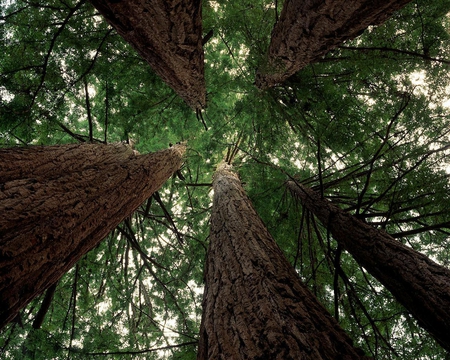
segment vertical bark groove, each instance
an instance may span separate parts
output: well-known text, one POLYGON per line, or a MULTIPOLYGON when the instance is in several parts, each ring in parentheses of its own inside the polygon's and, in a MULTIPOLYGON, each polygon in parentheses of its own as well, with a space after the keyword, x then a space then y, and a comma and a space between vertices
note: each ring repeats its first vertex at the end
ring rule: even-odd
POLYGON ((98 244, 106 235, 155 191, 181 166, 185 146, 177 145, 169 149, 145 155, 137 155, 125 145, 83 144, 0 150, 0 175, 5 170, 6 176, 0 179, 0 271, 0 328, 7 324, 21 308, 55 282, 76 263, 78 259, 98 244), (21 168, 13 169, 12 158, 21 168))
POLYGON ((385 232, 369 225, 342 210, 327 200, 323 199, 311 189, 289 180, 286 185, 301 201, 305 207, 315 215, 323 224, 329 228, 335 240, 343 246, 355 259, 362 266, 385 286, 396 298, 418 321, 421 326, 428 331, 445 349, 450 350, 450 270, 434 262, 426 256, 404 245, 385 232))
POLYGON ((213 180, 214 196, 211 223, 210 243, 205 274, 205 290, 203 302, 203 314, 200 336, 198 359, 361 359, 365 357, 351 345, 351 341, 327 311, 304 285, 275 242, 256 213, 245 193, 236 174, 230 171, 227 165, 221 165, 216 172, 213 180))
POLYGON ((274 86, 283 82, 289 77, 309 64, 315 62, 335 47, 346 40, 352 39, 358 36, 370 25, 380 24, 396 11, 412 0, 336 0, 332 1, 314 0, 285 0, 281 14, 272 32, 271 42, 269 46, 267 63, 257 71, 256 85, 262 89, 274 86))

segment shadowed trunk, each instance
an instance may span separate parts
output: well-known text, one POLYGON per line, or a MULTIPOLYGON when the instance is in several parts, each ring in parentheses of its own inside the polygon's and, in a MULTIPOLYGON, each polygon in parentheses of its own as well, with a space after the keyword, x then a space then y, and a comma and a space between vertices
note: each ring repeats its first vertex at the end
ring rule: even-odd
POLYGON ((203 303, 203 316, 201 326, 198 359, 309 359, 313 360, 326 359, 364 359, 364 355, 352 346, 349 338, 327 311, 301 281, 294 269, 289 263, 261 221, 246 195, 236 174, 231 171, 230 166, 223 164, 215 172, 213 184, 214 194, 210 238, 205 277, 205 289, 203 303))
POLYGON ((424 255, 400 243, 384 231, 374 228, 342 210, 310 189, 292 181, 288 181, 287 186, 295 196, 299 198, 305 207, 314 214, 331 233, 336 241, 344 247, 355 259, 362 266, 391 292, 396 298, 445 349, 450 350, 450 270, 437 264, 424 255))
POLYGON ((16 316, 19 310, 54 283, 86 253, 93 248, 126 217, 130 215, 143 201, 151 196, 181 165, 185 146, 177 145, 169 149, 145 155, 136 155, 128 145, 79 144, 55 146, 5 149, 0 150, 0 256, 0 329, 16 316))
POLYGON ((156 73, 194 110, 201 109, 206 106, 206 90, 204 76, 204 56, 202 44, 202 27, 201 0, 188 1, 184 0, 152 0, 151 2, 143 0, 132 1, 128 0, 121 1, 105 0, 90 0, 97 9, 125 40, 130 43, 151 66, 156 73))
POLYGON ((358 36, 370 25, 382 24, 391 14, 412 0, 335 0, 331 1, 315 0, 285 0, 280 17, 273 30, 269 47, 267 64, 260 68, 256 76, 256 85, 261 89, 271 87, 281 83, 289 77, 309 64, 317 61, 329 51, 346 40, 352 39, 358 36))

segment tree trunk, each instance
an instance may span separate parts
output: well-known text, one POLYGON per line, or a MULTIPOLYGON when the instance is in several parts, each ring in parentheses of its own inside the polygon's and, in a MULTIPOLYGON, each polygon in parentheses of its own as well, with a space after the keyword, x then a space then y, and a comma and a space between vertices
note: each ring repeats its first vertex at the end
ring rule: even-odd
POLYGON ((370 25, 380 24, 396 11, 412 0, 336 0, 332 1, 314 0, 285 0, 280 17, 273 30, 269 47, 267 63, 257 71, 256 84, 260 89, 274 86, 283 82, 289 77, 309 64, 317 61, 324 55, 338 45, 347 40, 357 37, 370 25))
POLYGON ((148 198, 180 167, 185 149, 184 145, 177 145, 169 149, 145 155, 137 155, 126 145, 82 144, 0 150, 0 269, 0 329, 13 319, 21 308, 54 283, 86 253, 93 248, 118 224, 148 198))
POLYGON ((322 198, 312 190, 292 181, 288 181, 287 186, 302 202, 304 206, 316 216, 329 230, 336 241, 354 257, 356 261, 385 286, 396 298, 417 320, 422 327, 428 331, 446 350, 450 350, 450 270, 437 264, 424 255, 408 247, 397 241, 384 231, 376 229, 337 207, 327 200, 322 198))
POLYGON ((188 1, 184 0, 154 0, 150 1, 140 0, 136 1, 90 0, 97 9, 125 40, 130 43, 164 81, 195 110, 206 107, 206 89, 204 75, 204 56, 202 42, 202 27, 201 0, 188 1))
POLYGON ((211 222, 210 242, 205 273, 205 289, 203 301, 203 315, 200 333, 198 359, 361 359, 366 357, 351 345, 351 341, 334 319, 302 282, 277 245, 254 210, 241 185, 237 175, 229 170, 230 166, 224 164, 219 167, 215 174, 213 182, 214 195, 211 222))

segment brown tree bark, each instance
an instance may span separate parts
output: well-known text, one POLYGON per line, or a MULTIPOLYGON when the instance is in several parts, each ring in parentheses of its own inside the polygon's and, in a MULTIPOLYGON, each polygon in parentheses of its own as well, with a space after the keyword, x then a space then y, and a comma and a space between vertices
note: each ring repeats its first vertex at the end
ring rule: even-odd
POLYGON ((309 64, 317 61, 324 55, 338 45, 347 40, 357 37, 370 25, 379 25, 395 12, 412 0, 335 0, 331 1, 315 0, 285 0, 280 17, 273 30, 268 52, 268 59, 266 64, 258 70, 256 77, 256 85, 261 89, 271 87, 281 83, 289 77, 309 64))
POLYGON ((198 359, 284 359, 364 359, 364 355, 351 345, 351 341, 333 318, 301 281, 294 269, 289 263, 261 221, 246 195, 236 174, 231 171, 228 165, 222 164, 216 171, 213 182, 214 195, 211 222, 210 242, 205 273, 205 289, 203 303, 203 315, 200 333, 198 359))
POLYGON ((450 270, 437 264, 424 255, 404 245, 382 230, 377 229, 367 224, 322 198, 312 190, 302 185, 288 180, 287 186, 301 201, 305 207, 315 215, 329 230, 337 242, 354 257, 354 259, 391 292, 402 305, 417 319, 418 323, 432 335, 445 349, 450 350, 450 270))
POLYGON ((15 317, 20 309, 54 283, 86 253, 93 248, 118 224, 156 191, 181 166, 185 145, 178 145, 162 151, 145 155, 137 155, 127 145, 82 144, 0 150, 0 329, 15 317))
POLYGON ((206 106, 206 89, 204 75, 204 56, 202 42, 202 27, 201 0, 188 1, 184 0, 152 0, 151 2, 143 0, 126 0, 122 1, 104 0, 91 0, 91 2, 104 17, 126 41, 130 43, 146 61, 150 64, 153 69, 189 106, 195 110, 201 109, 206 106))

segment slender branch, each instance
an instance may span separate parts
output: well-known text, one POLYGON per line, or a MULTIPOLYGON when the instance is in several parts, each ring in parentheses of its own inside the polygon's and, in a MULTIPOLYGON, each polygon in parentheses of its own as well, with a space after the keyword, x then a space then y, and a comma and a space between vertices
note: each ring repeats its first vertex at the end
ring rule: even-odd
POLYGON ((177 297, 166 285, 157 275, 149 265, 145 258, 144 259, 144 265, 155 280, 164 290, 164 291, 168 293, 172 299, 175 306, 178 310, 182 316, 184 325, 187 329, 188 327, 186 320, 186 315, 184 311, 181 308, 178 302, 177 297))
POLYGON ((416 3, 416 8, 421 24, 421 37, 422 47, 424 54, 426 54, 430 51, 429 50, 425 45, 425 40, 424 35, 425 31, 424 20, 423 22, 422 11, 421 13, 420 8, 416 3))
POLYGON ((185 186, 198 187, 212 187, 212 183, 188 183, 184 184, 185 186))
MULTIPOLYGON (((353 299, 358 303, 358 305, 363 312, 365 316, 368 320, 376 335, 377 334, 388 347, 391 352, 397 356, 399 355, 392 346, 389 342, 383 335, 380 331, 374 319, 370 315, 368 311, 362 302, 357 295, 357 291, 345 273, 341 269, 339 274, 341 278, 344 282, 351 290, 350 294, 351 294, 353 299)), ((370 287, 372 287, 372 285, 368 280, 363 270, 361 269, 370 287)))
POLYGON ((433 150, 432 150, 427 153, 420 159, 410 168, 406 170, 394 181, 377 197, 372 200, 371 200, 362 213, 367 213, 371 206, 378 202, 385 197, 388 192, 407 175, 412 172, 417 168, 429 157, 433 154, 448 148, 450 147, 450 145, 447 145, 439 149, 433 150))
POLYGON ((203 37, 202 42, 202 46, 204 46, 212 37, 214 33, 214 30, 212 29, 203 37))
POLYGON ((105 117, 104 136, 104 142, 106 145, 107 141, 107 134, 109 119, 109 108, 108 89, 108 81, 106 78, 105 93, 105 117))
POLYGON ((278 9, 278 0, 275 0, 274 6, 275 6, 275 22, 276 24, 279 20, 278 9))
MULTIPOLYGON (((88 136, 82 135, 77 134, 73 132, 67 127, 62 123, 57 121, 57 125, 61 127, 63 130, 65 132, 77 140, 81 142, 86 142, 86 139, 88 139, 88 136)), ((99 142, 98 140, 94 139, 91 140, 99 142)))
POLYGON ((87 116, 88 120, 89 132, 89 140, 92 144, 93 140, 93 121, 91 111, 90 101, 89 97, 88 84, 86 77, 85 76, 83 80, 84 82, 85 98, 86 104, 87 116))
MULTIPOLYGON (((168 345, 163 347, 148 349, 141 350, 137 351, 126 351, 104 352, 96 352, 98 353, 90 352, 84 353, 82 354, 96 356, 118 355, 122 355, 141 354, 147 353, 164 350, 182 347, 185 346, 193 345, 197 345, 199 341, 190 341, 192 342, 187 342, 179 344, 172 345, 168 345)), ((75 351, 80 352, 78 349, 75 351)))
POLYGON ((205 131, 208 131, 208 128, 205 121, 203 116, 202 113, 201 109, 197 109, 196 112, 196 116, 198 121, 201 121, 205 129, 205 131))
POLYGON ((11 17, 16 15, 23 11, 28 9, 31 6, 29 5, 28 5, 10 13, 2 16, 0 16, 0 21, 4 21, 11 17))
MULTIPOLYGON (((450 222, 442 222, 444 223, 440 223, 419 228, 406 231, 398 232, 399 233, 390 234, 392 237, 397 238, 401 238, 412 235, 418 234, 429 231, 434 230, 442 230, 442 228, 450 228, 450 222)), ((448 235, 448 232, 444 232, 447 233, 448 235)))
POLYGON ((293 266, 295 267, 293 268, 297 268, 297 262, 300 255, 300 273, 303 273, 303 255, 302 236, 304 223, 305 219, 305 214, 309 211, 305 208, 302 212, 298 234, 297 241, 297 249, 295 257, 293 266))
POLYGON ((103 45, 107 38, 111 33, 114 29, 110 28, 105 34, 96 50, 96 52, 91 62, 86 70, 76 79, 70 83, 68 89, 63 95, 64 96, 69 90, 70 89, 81 80, 86 77, 87 74, 91 71, 95 64, 98 56, 103 45))
POLYGON ((380 153, 385 146, 389 138, 389 135, 393 126, 395 122, 406 108, 409 102, 409 97, 403 103, 399 110, 395 114, 392 118, 387 127, 385 135, 382 142, 375 153, 371 160, 369 164, 369 168, 364 187, 358 197, 358 202, 357 206, 356 213, 359 214, 360 209, 363 198, 369 187, 371 174, 372 174, 374 165, 376 160, 380 157, 380 153))
POLYGON ((245 78, 247 78, 246 72, 243 69, 241 64, 235 57, 232 50, 222 33, 219 30, 219 35, 222 41, 228 50, 229 54, 237 65, 240 71, 241 75, 245 78))
POLYGON ((319 177, 320 189, 321 197, 324 198, 323 178, 322 175, 322 168, 321 149, 321 145, 320 138, 318 138, 317 143, 317 155, 318 169, 319 177))
POLYGON ((339 48, 348 50, 365 51, 377 51, 397 53, 423 58, 425 60, 433 61, 438 62, 445 64, 450 64, 450 61, 445 59, 440 59, 428 56, 428 55, 410 51, 406 50, 397 49, 386 47, 364 47, 344 46, 339 46, 339 48))
POLYGON ((146 218, 149 214, 152 201, 153 197, 151 197, 147 200, 143 213, 143 218, 146 218))
POLYGON ((45 296, 41 304, 41 306, 38 312, 35 317, 32 327, 35 329, 40 329, 41 326, 49 309, 53 299, 53 297, 57 287, 57 283, 55 283, 48 288, 45 294, 45 296))
POLYGON ((231 165, 233 161, 239 150, 239 147, 243 140, 244 135, 242 130, 239 135, 233 150, 231 153, 229 160, 229 164, 231 165))
POLYGON ((128 241, 132 248, 136 250, 140 255, 142 258, 148 261, 153 265, 158 268, 168 271, 170 271, 171 270, 167 268, 157 262, 145 253, 140 246, 139 243, 136 238, 134 233, 128 220, 124 220, 124 224, 125 224, 128 230, 128 231, 119 226, 116 227, 119 231, 128 241))
POLYGON ((71 9, 59 28, 53 36, 46 54, 44 60, 42 67, 42 73, 41 77, 40 82, 33 96, 31 103, 30 108, 33 107, 35 101, 39 92, 44 84, 47 73, 47 68, 50 58, 51 54, 56 43, 57 38, 62 32, 75 12, 86 2, 86 0, 82 0, 77 3, 75 7, 71 8, 71 9))
POLYGON ((312 245, 312 238, 313 240, 312 234, 311 223, 310 219, 313 215, 308 212, 306 219, 306 225, 308 244, 308 248, 310 264, 311 272, 311 277, 313 281, 313 292, 317 297, 317 278, 316 274, 317 274, 318 265, 316 265, 318 258, 317 260, 317 255, 315 249, 312 245))
POLYGON ((181 246, 183 243, 183 236, 178 230, 171 216, 162 201, 158 192, 157 190, 153 195, 154 198, 161 208, 166 218, 172 226, 175 234, 181 246))
MULTIPOLYGON (((399 219, 395 219, 391 221, 396 225, 414 222, 419 222, 420 219, 428 218, 432 216, 436 216, 445 215, 449 212, 442 210, 440 211, 433 212, 427 213, 429 212, 416 216, 412 216, 407 218, 399 219)), ((369 219, 372 217, 384 217, 395 214, 399 212, 403 212, 407 211, 411 209, 417 210, 417 205, 413 205, 408 208, 403 208, 399 210, 391 212, 387 211, 370 213, 371 214, 360 215, 360 218, 365 219, 369 219)), ((384 224, 384 221, 369 221, 374 226, 376 226, 384 224)), ((427 203, 422 205, 428 205, 432 202, 427 203)))
POLYGON ((338 244, 334 260, 334 266, 335 270, 333 282, 334 296, 334 307, 335 317, 338 322, 339 322, 339 301, 340 297, 339 284, 339 280, 340 262, 342 251, 342 245, 338 244))
POLYGON ((71 333, 70 337, 69 350, 67 355, 67 359, 69 360, 70 358, 71 350, 73 341, 75 334, 75 324, 76 312, 77 292, 77 284, 79 273, 79 265, 77 262, 75 269, 74 281, 72 289, 73 306, 72 313, 72 318, 71 333))

